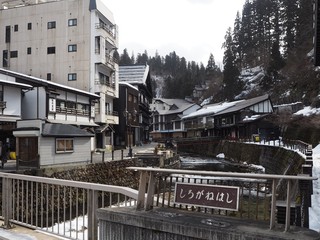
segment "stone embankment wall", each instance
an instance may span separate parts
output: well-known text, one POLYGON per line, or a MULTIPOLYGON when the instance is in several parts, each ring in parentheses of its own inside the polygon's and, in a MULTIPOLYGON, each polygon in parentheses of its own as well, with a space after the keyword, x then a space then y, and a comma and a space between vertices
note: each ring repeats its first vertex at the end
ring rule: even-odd
POLYGON ((235 162, 241 163, 245 162, 249 164, 254 164, 263 166, 267 174, 282 174, 295 175, 301 173, 301 166, 305 160, 303 157, 296 152, 279 147, 266 145, 252 144, 230 141, 206 141, 202 142, 178 142, 178 152, 194 153, 197 154, 215 157, 220 153, 225 153, 225 158, 235 162))
POLYGON ((139 177, 139 173, 125 168, 136 165, 136 159, 127 159, 125 160, 120 160, 110 161, 102 163, 92 164, 81 166, 54 168, 48 168, 39 170, 38 175, 60 179, 79 181, 97 183, 111 185, 124 186, 136 189, 138 188, 139 177))

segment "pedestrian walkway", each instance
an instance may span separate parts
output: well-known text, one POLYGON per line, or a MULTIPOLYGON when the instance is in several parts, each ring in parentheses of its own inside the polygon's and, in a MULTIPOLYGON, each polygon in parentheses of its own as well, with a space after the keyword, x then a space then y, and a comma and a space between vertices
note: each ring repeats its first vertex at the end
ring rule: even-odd
MULTIPOLYGON (((128 147, 125 149, 119 150, 115 150, 112 154, 112 151, 98 152, 93 153, 92 158, 92 162, 95 163, 106 161, 120 160, 123 159, 130 159, 129 153, 129 149, 128 147)), ((132 149, 132 156, 133 158, 136 153, 151 152, 153 152, 157 144, 156 142, 150 142, 152 143, 144 144, 143 144, 139 146, 133 146, 132 149)))
MULTIPOLYGON (((65 238, 64 238, 45 233, 40 231, 27 228, 16 225, 11 229, 5 229, 0 227, 0 240, 46 240, 50 240, 67 239, 65 238)), ((3 226, 3 221, 0 221, 0 226, 3 226)))

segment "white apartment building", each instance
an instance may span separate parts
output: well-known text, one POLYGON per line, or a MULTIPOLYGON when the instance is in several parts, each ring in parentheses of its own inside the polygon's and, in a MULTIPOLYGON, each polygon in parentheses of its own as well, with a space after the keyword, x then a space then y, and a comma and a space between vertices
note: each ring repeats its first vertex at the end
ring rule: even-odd
POLYGON ((108 126, 119 124, 119 117, 113 110, 113 100, 118 97, 118 55, 117 51, 118 45, 118 30, 113 18, 113 15, 101 0, 0 0, 0 50, 1 58, 0 67, 21 73, 86 91, 99 95, 100 99, 95 105, 95 121, 98 125, 96 147, 101 148, 108 144, 112 144, 112 132, 108 126))

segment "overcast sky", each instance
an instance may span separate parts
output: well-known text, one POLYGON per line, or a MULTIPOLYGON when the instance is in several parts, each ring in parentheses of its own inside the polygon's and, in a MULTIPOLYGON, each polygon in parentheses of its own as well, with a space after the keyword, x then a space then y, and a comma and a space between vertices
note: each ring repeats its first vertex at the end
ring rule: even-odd
POLYGON ((237 11, 241 12, 245 0, 133 0, 103 0, 106 5, 113 13, 115 21, 119 28, 119 53, 122 53, 124 48, 127 48, 129 55, 133 54, 143 53, 146 49, 149 56, 154 56, 156 50, 163 57, 173 51, 180 57, 185 57, 187 61, 191 61, 202 62, 206 67, 211 52, 214 56, 217 64, 222 63, 223 55, 222 45, 224 41, 224 37, 228 27, 233 27, 237 11))

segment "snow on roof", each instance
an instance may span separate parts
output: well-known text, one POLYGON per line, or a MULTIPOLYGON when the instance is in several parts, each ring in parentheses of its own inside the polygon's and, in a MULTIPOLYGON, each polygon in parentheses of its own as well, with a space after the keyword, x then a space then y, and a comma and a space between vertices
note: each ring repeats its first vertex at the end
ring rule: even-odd
POLYGON ((166 104, 171 107, 171 106, 175 105, 177 108, 178 109, 173 109, 167 110, 169 109, 164 110, 160 109, 154 109, 161 115, 178 113, 181 112, 181 113, 193 106, 197 104, 193 103, 183 99, 169 99, 161 98, 158 98, 154 99, 152 106, 155 106, 157 101, 159 101, 166 104))
POLYGON ((135 65, 131 66, 119 66, 119 82, 127 82, 133 84, 146 84, 146 82, 149 72, 149 66, 147 65, 135 65))
POLYGON ((213 104, 203 106, 202 108, 197 111, 190 114, 184 117, 183 118, 183 119, 196 117, 204 115, 216 114, 217 113, 233 106, 240 101, 235 101, 237 102, 228 102, 213 104))
POLYGON ((11 81, 3 80, 0 79, 0 83, 10 85, 16 86, 17 87, 29 89, 33 87, 31 85, 19 83, 11 81))
POLYGON ((135 90, 139 91, 139 89, 131 84, 126 82, 119 82, 119 86, 120 85, 126 86, 135 90))
POLYGON ((217 104, 205 105, 200 109, 199 110, 184 117, 185 118, 190 118, 207 115, 215 114, 220 113, 218 114, 223 114, 231 112, 235 112, 253 105, 266 100, 270 97, 267 94, 265 95, 254 98, 246 100, 241 100, 230 102, 219 103, 217 104))
POLYGON ((224 112, 220 112, 221 114, 235 112, 246 108, 269 99, 269 95, 267 94, 265 94, 265 95, 254 98, 253 98, 246 100, 241 100, 236 102, 236 104, 235 104, 229 108, 224 110, 224 112))

